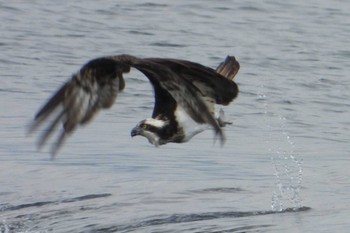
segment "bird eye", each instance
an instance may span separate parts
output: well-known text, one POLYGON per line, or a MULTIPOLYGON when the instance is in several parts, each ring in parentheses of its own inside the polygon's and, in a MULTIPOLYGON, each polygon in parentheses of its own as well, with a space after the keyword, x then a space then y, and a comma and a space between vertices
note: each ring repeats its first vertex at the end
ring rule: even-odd
POLYGON ((147 129, 148 127, 145 123, 142 127, 143 129, 147 129))

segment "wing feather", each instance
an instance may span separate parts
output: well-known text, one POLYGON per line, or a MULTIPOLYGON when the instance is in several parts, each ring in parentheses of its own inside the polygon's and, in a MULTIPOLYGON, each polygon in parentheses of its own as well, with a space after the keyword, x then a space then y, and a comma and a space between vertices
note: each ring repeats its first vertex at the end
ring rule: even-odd
POLYGON ((71 80, 64 84, 42 108, 37 113, 29 131, 32 132, 50 118, 52 118, 51 122, 43 132, 39 138, 38 145, 39 148, 46 143, 50 136, 53 134, 60 122, 63 122, 63 128, 52 148, 52 155, 55 155, 67 136, 73 132, 79 125, 84 124, 90 121, 96 113, 105 108, 110 108, 113 104, 119 92, 124 88, 125 84, 122 75, 123 72, 127 72, 131 69, 110 58, 99 58, 91 61, 82 67, 80 71, 72 76, 71 80))
MULTIPOLYGON (((234 99, 238 96, 238 88, 237 84, 224 75, 227 73, 223 73, 222 68, 217 72, 213 69, 194 62, 184 60, 152 58, 147 60, 149 60, 168 67, 174 72, 175 72, 184 79, 191 83, 201 95, 201 96, 210 97, 215 100, 216 104, 227 105, 234 99), (222 72, 223 74, 219 73, 222 72)), ((226 70, 224 71, 229 70, 235 74, 238 72, 239 66, 238 62, 232 57, 228 56, 224 62, 220 65, 226 70)), ((234 77, 234 75, 230 73, 230 77, 234 77)))
POLYGON ((220 74, 230 80, 233 80, 237 73, 238 73, 240 66, 238 62, 235 58, 234 56, 227 56, 225 60, 221 63, 219 65, 216 69, 216 72, 220 74))
MULTIPOLYGON (((159 81, 160 85, 166 90, 167 90, 180 106, 182 106, 186 112, 190 115, 192 119, 199 123, 206 123, 212 126, 214 130, 216 135, 219 136, 221 143, 224 143, 225 139, 223 132, 214 117, 211 113, 208 107, 202 98, 198 94, 196 88, 184 74, 177 69, 172 68, 172 61, 167 62, 162 59, 145 59, 140 62, 132 65, 142 72, 151 79, 155 79, 159 81)), ((211 75, 216 74, 214 70, 211 75)))
POLYGON ((42 147, 56 130, 61 121, 63 123, 63 127, 52 147, 52 156, 54 156, 62 145, 68 135, 70 134, 80 125, 88 123, 100 110, 110 108, 116 100, 118 93, 124 89, 125 83, 122 74, 129 72, 132 66, 142 72, 151 82, 154 87, 156 86, 161 88, 161 93, 156 93, 156 96, 164 97, 167 99, 160 101, 161 105, 158 109, 154 108, 153 117, 159 109, 167 109, 170 107, 165 106, 170 100, 172 104, 178 103, 196 122, 210 124, 222 143, 225 139, 224 135, 207 102, 214 101, 218 104, 227 104, 237 96, 238 90, 237 85, 231 80, 237 72, 230 70, 232 59, 226 61, 218 67, 217 71, 194 62, 172 59, 150 58, 141 59, 128 55, 121 55, 117 56, 97 58, 87 63, 68 81, 59 89, 37 113, 29 130, 31 132, 46 122, 47 126, 39 138, 38 146, 42 147))

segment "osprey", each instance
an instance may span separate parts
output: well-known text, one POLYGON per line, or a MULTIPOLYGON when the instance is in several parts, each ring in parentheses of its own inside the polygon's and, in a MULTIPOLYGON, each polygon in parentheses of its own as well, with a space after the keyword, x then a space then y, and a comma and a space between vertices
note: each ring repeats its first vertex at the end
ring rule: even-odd
POLYGON ((155 102, 152 117, 141 121, 131 130, 131 136, 140 135, 146 137, 155 146, 162 145, 170 142, 179 143, 187 141, 210 126, 223 144, 225 138, 221 128, 230 122, 223 120, 223 110, 217 118, 215 114, 215 104, 227 105, 238 95, 238 87, 233 80, 239 69, 239 64, 233 56, 228 56, 215 70, 197 63, 185 60, 162 58, 140 58, 129 55, 119 55, 96 58, 87 63, 65 83, 39 111, 30 127, 29 132, 32 132, 45 122, 47 122, 47 127, 39 138, 38 147, 43 146, 62 121, 63 128, 52 148, 52 157, 56 154, 66 138, 80 125, 88 123, 99 110, 110 108, 115 101, 117 96, 125 87, 123 73, 128 73, 131 68, 135 68, 141 72, 148 78, 154 89, 155 102))

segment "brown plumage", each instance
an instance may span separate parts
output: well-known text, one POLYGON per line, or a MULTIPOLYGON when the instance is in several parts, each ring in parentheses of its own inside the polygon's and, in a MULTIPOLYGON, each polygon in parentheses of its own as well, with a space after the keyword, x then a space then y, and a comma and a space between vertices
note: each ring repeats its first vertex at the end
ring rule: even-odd
MULTIPOLYGON (((200 64, 184 60, 157 58, 139 58, 128 55, 120 55, 100 58, 89 61, 60 88, 39 111, 36 115, 29 131, 32 132, 45 122, 49 122, 47 127, 39 139, 39 147, 45 144, 61 122, 63 123, 63 128, 52 149, 52 156, 56 153, 68 135, 72 133, 79 125, 88 123, 101 109, 111 108, 119 93, 125 88, 123 73, 128 73, 132 67, 142 72, 150 80, 155 92, 155 104, 152 116, 153 119, 160 120, 167 122, 167 128, 158 129, 156 137, 160 137, 160 145, 169 142, 184 142, 185 135, 181 135, 181 124, 177 120, 174 113, 178 105, 196 122, 200 124, 207 124, 213 127, 215 133, 223 144, 225 138, 218 122, 213 113, 214 104, 228 105, 238 95, 238 87, 232 80, 239 70, 239 64, 234 57, 227 57, 225 61, 219 65, 216 71, 200 64)), ((154 143, 149 137, 140 133, 154 143)), ((153 129, 152 135, 157 132, 153 129)))

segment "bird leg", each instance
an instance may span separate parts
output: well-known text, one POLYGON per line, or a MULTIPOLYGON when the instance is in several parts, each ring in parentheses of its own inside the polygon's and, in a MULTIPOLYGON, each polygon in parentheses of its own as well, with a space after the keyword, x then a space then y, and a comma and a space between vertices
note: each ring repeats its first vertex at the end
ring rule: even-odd
POLYGON ((216 118, 220 127, 226 127, 224 126, 229 125, 233 124, 233 122, 227 121, 226 120, 225 114, 222 108, 221 108, 218 114, 218 117, 216 118))

